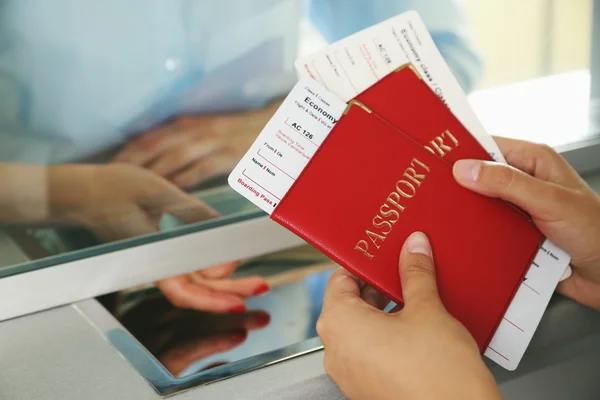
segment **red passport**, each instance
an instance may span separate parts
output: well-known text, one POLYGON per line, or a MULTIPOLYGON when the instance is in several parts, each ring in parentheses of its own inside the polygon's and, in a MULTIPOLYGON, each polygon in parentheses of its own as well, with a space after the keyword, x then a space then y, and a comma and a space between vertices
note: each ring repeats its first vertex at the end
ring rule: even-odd
POLYGON ((446 106, 439 96, 435 94, 411 65, 407 64, 388 75, 360 94, 355 98, 375 113, 399 129, 405 132, 431 152, 446 159, 450 163, 466 158, 493 161, 493 159, 483 147, 470 133, 446 106))
POLYGON ((463 188, 455 182, 448 161, 428 151, 407 134, 369 110, 352 103, 272 214, 271 218, 298 235, 341 265, 398 303, 402 303, 401 285, 398 273, 398 259, 401 248, 407 237, 415 231, 424 231, 429 237, 433 247, 440 296, 449 312, 465 325, 478 343, 480 351, 484 352, 534 257, 543 236, 522 212, 497 199, 486 198, 463 188))

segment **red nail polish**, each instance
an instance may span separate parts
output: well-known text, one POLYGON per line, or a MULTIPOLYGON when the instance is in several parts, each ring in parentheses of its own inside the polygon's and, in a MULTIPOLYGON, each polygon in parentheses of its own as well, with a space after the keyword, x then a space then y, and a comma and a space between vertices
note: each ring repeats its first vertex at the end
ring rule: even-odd
POLYGON ((254 295, 252 296, 258 296, 264 294, 270 290, 270 286, 268 284, 264 283, 263 283, 254 290, 252 294, 254 295))
POLYGON ((236 314, 242 313, 246 311, 246 307, 245 304, 240 304, 229 309, 229 312, 232 313, 238 313, 236 314))
POLYGON ((231 341, 236 343, 244 341, 247 337, 247 334, 244 332, 240 332, 236 333, 233 333, 230 337, 230 339, 231 341))
POLYGON ((270 324, 271 319, 270 315, 266 313, 261 313, 256 316, 256 324, 261 328, 266 326, 270 324))
POLYGON ((201 371, 205 371, 211 369, 224 365, 228 364, 230 362, 217 362, 212 364, 211 364, 206 367, 202 369, 201 370, 201 371))

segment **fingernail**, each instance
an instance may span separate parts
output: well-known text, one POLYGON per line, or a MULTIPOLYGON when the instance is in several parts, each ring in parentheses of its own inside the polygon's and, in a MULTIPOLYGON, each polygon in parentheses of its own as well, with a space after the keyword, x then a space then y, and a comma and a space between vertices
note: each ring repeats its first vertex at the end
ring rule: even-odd
POLYGON ((417 254, 421 254, 432 258, 432 252, 430 243, 427 237, 424 233, 420 232, 415 232, 407 239, 406 243, 407 249, 409 253, 417 254))
POLYGON ((260 327, 264 327, 270 324, 271 318, 269 314, 265 313, 261 313, 261 314, 256 315, 256 321, 255 319, 256 324, 260 327))
POLYGON ((240 304, 229 309, 230 314, 231 313, 235 313, 237 314, 242 313, 246 311, 246 307, 245 304, 240 304))
POLYGON ((483 162, 476 160, 459 160, 454 164, 453 171, 456 178, 463 181, 470 182, 476 182, 478 178, 481 168, 483 162))
POLYGON ((258 296, 266 293, 270 290, 270 286, 268 284, 264 283, 260 285, 253 291, 252 295, 254 296, 258 296))
POLYGON ((565 280, 570 278, 572 275, 572 269, 569 265, 563 274, 560 280, 561 282, 565 280))
POLYGON ((230 336, 230 340, 233 342, 241 342, 245 340, 247 336, 247 334, 243 332, 238 332, 240 333, 234 333, 230 336))
POLYGON ((217 362, 210 364, 206 367, 203 368, 199 371, 205 371, 222 366, 223 365, 229 364, 229 362, 217 362))

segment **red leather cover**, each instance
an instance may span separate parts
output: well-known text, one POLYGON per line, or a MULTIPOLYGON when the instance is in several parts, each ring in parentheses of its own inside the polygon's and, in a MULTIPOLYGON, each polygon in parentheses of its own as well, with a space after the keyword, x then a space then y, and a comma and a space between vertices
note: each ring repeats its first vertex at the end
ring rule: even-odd
POLYGON ((534 256, 543 237, 523 214, 501 201, 482 197, 459 186, 453 178, 450 165, 424 149, 381 118, 354 104, 340 120, 273 213, 271 218, 304 239, 341 265, 398 303, 403 303, 398 272, 399 252, 406 238, 415 231, 423 231, 429 236, 433 247, 440 295, 449 312, 466 326, 484 352, 534 256))
POLYGON ((430 151, 452 163, 458 160, 467 158, 493 161, 490 155, 453 114, 442 101, 421 78, 409 64, 391 73, 357 96, 356 99, 393 125, 408 134, 418 142, 427 147, 430 151))

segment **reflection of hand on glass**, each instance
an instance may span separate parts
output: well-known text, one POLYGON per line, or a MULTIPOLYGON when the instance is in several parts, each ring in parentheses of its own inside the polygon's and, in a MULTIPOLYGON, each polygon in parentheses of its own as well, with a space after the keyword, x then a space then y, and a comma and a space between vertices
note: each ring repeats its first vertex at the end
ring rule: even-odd
POLYGON ((188 188, 220 175, 230 172, 250 146, 281 102, 275 102, 262 109, 238 113, 180 117, 169 123, 141 135, 125 146, 121 152, 115 156, 114 161, 123 162, 145 167, 159 175, 169 179, 179 187, 188 188))
POLYGON ((515 204, 531 215, 536 225, 548 239, 571 255, 572 276, 559 285, 558 291, 586 305, 600 310, 600 198, 562 157, 549 147, 522 141, 500 138, 495 138, 511 167, 494 163, 466 160, 458 162, 455 166, 455 175, 459 183, 474 191, 487 196, 498 197, 515 204))
POLYGON ((269 290, 269 286, 263 278, 257 276, 233 280, 229 278, 237 268, 237 263, 229 263, 161 281, 156 284, 166 297, 177 307, 208 311, 219 313, 239 313, 245 311, 244 298, 263 294, 269 290))
MULTIPOLYGON (((254 311, 237 314, 221 315, 204 313, 174 308, 161 297, 145 300, 124 315, 121 320, 124 326, 176 377, 194 363, 215 354, 230 350, 242 344, 246 339, 248 332, 263 329, 270 323, 270 315, 262 311, 254 311)), ((222 360, 224 364, 228 360, 222 360)))
POLYGON ((103 239, 109 241, 118 240, 156 232, 159 228, 159 221, 166 212, 186 223, 194 223, 217 217, 218 213, 199 200, 186 194, 164 179, 144 169, 124 164, 111 165, 70 165, 49 167, 49 178, 50 188, 49 193, 50 215, 54 218, 90 228, 103 239))

